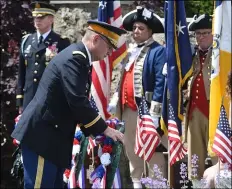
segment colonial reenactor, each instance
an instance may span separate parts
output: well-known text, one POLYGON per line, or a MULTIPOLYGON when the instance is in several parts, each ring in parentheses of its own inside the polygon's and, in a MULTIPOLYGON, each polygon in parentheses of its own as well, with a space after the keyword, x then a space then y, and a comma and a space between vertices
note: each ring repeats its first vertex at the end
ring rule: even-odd
POLYGON ((105 122, 96 111, 92 108, 88 99, 91 82, 91 67, 92 61, 98 61, 109 55, 117 45, 120 35, 126 33, 126 31, 102 22, 92 21, 88 21, 88 28, 82 41, 76 44, 71 45, 54 57, 48 65, 41 79, 35 96, 23 112, 17 126, 13 132, 12 137, 19 141, 21 145, 24 168, 24 180, 26 188, 62 188, 63 182, 63 173, 65 168, 69 168, 71 163, 73 141, 76 125, 79 124, 82 131, 86 136, 93 135, 95 136, 102 133, 111 138, 115 141, 119 140, 123 142, 123 135, 122 133, 107 126, 105 122))
MULTIPOLYGON (((142 188, 140 180, 144 171, 144 160, 136 155, 134 151, 138 111, 138 104, 143 94, 144 94, 149 107, 151 115, 155 124, 158 128, 159 133, 162 137, 163 133, 161 131, 159 124, 161 113, 163 91, 165 78, 162 72, 165 62, 165 48, 154 40, 152 36, 155 33, 164 33, 164 28, 161 19, 156 14, 145 8, 141 7, 137 7, 137 9, 126 14, 123 19, 123 27, 128 31, 132 31, 133 38, 136 43, 136 45, 128 49, 128 61, 126 64, 121 83, 120 100, 121 112, 119 116, 121 119, 125 121, 125 148, 129 161, 131 178, 132 178, 134 188, 142 188)), ((167 151, 166 150, 162 143, 161 145, 157 147, 156 151, 148 164, 150 174, 153 173, 154 164, 157 164, 164 175, 167 173, 163 151, 167 151)), ((166 148, 167 146, 167 139, 166 141, 166 148)))
POLYGON ((195 35, 197 44, 194 49, 193 66, 193 72, 192 76, 188 82, 188 90, 184 91, 188 99, 186 115, 185 122, 185 129, 187 138, 188 150, 188 165, 189 177, 191 178, 192 171, 191 162, 192 155, 196 154, 199 158, 198 176, 201 178, 205 169, 205 160, 207 157, 207 153, 209 121, 209 110, 210 88, 211 63, 212 47, 213 40, 212 31, 212 17, 206 14, 199 16, 200 17, 195 16, 188 26, 190 31, 195 32, 195 35))
POLYGON ((17 90, 16 103, 19 108, 19 113, 22 113, 22 110, 24 110, 34 96, 38 87, 39 82, 46 67, 54 56, 65 48, 71 44, 67 38, 63 38, 52 30, 53 20, 54 22, 54 16, 57 9, 46 1, 36 1, 31 3, 32 14, 34 18, 34 23, 36 30, 36 32, 32 34, 28 34, 23 37, 21 45, 20 53, 19 70, 17 90))

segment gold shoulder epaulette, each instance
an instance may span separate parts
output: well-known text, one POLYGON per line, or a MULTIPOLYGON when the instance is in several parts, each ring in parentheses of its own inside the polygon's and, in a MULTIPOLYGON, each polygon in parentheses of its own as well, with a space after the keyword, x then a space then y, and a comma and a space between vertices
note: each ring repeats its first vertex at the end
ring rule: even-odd
POLYGON ((83 52, 79 51, 73 51, 72 54, 75 55, 82 55, 86 60, 86 56, 83 52))

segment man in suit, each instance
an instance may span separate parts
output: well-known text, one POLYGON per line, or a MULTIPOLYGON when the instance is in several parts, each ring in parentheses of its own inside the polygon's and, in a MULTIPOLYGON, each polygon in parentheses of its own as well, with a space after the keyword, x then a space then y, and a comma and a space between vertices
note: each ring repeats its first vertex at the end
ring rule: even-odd
POLYGON ((88 28, 82 42, 71 45, 54 57, 47 67, 41 79, 36 93, 34 97, 22 114, 17 126, 11 136, 21 142, 25 178, 24 176, 25 188, 61 188, 63 181, 63 173, 65 168, 69 168, 72 154, 73 139, 75 132, 76 125, 79 124, 80 128, 86 136, 93 135, 95 136, 102 133, 111 138, 115 141, 119 140, 123 142, 123 135, 122 133, 107 126, 105 122, 96 111, 91 106, 88 98, 91 84, 91 67, 92 61, 96 61, 102 59, 111 53, 113 48, 116 48, 120 35, 126 33, 126 31, 112 26, 102 22, 92 21, 88 21, 88 28))
POLYGON ((34 24, 36 29, 35 33, 23 36, 20 51, 19 69, 17 89, 16 96, 16 104, 19 108, 19 115, 25 109, 34 96, 38 87, 39 82, 46 67, 51 60, 54 56, 65 48, 71 44, 67 38, 63 38, 52 30, 52 24, 53 26, 55 12, 57 9, 46 1, 36 1, 31 3, 32 14, 34 18, 34 24))
POLYGON ((203 175, 205 168, 205 160, 207 157, 207 152, 209 125, 209 110, 210 88, 211 63, 212 47, 213 40, 212 29, 212 17, 206 14, 204 14, 198 17, 194 16, 193 20, 189 24, 189 31, 195 32, 195 35, 197 44, 194 49, 193 64, 193 73, 188 82, 188 89, 184 91, 184 93, 188 100, 186 113, 185 124, 185 136, 187 136, 188 152, 188 164, 189 178, 191 178, 192 170, 192 166, 191 161, 192 155, 196 154, 199 158, 198 166, 198 176, 200 179, 203 175))
MULTIPOLYGON (((152 36, 155 33, 163 33, 164 29, 163 25, 158 16, 145 8, 137 7, 137 9, 126 14, 123 19, 123 27, 128 31, 132 31, 133 38, 136 43, 136 45, 128 49, 128 61, 123 72, 121 84, 120 99, 120 106, 121 111, 119 117, 125 121, 125 149, 129 160, 130 172, 134 188, 142 188, 140 180, 144 171, 144 160, 136 155, 134 150, 135 146, 135 141, 137 122, 138 110, 138 106, 142 96, 145 95, 146 100, 150 109, 150 113, 161 137, 164 135, 160 127, 159 121, 161 116, 162 98, 165 78, 162 72, 165 62, 165 48, 154 40, 152 36)), ((166 150, 162 143, 161 145, 157 147, 156 151, 151 159, 148 163, 149 175, 152 175, 154 164, 158 164, 165 177, 166 171, 166 163, 164 158, 163 151, 167 151, 166 150)))

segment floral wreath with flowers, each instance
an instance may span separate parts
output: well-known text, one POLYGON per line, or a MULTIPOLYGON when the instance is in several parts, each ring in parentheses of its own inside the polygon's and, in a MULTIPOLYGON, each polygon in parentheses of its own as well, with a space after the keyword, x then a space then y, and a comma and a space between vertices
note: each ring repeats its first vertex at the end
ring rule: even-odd
MULTIPOLYGON (((110 138, 102 134, 95 137, 95 139, 88 137, 87 141, 88 145, 85 142, 86 140, 79 127, 76 131, 73 142, 72 165, 70 169, 66 169, 64 173, 64 182, 68 184, 68 188, 74 188, 78 187, 81 188, 85 188, 85 177, 83 177, 85 171, 90 184, 92 185, 92 188, 106 188, 110 187, 117 185, 117 186, 121 185, 119 175, 118 164, 119 160, 117 158, 115 153, 121 153, 117 150, 119 150, 121 146, 120 142, 115 142, 110 138), (87 170, 84 167, 84 160, 86 153, 92 161, 92 163, 87 170)), ((124 132, 124 122, 119 121, 117 118, 113 118, 106 121, 107 125, 112 128, 124 132)))

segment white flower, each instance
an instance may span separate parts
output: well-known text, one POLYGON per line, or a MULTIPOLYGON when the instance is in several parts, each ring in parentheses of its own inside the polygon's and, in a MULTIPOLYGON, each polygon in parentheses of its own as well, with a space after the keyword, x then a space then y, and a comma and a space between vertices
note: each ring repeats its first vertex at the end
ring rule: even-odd
POLYGON ((48 48, 46 48, 46 51, 45 56, 48 57, 52 54, 52 51, 48 48))

